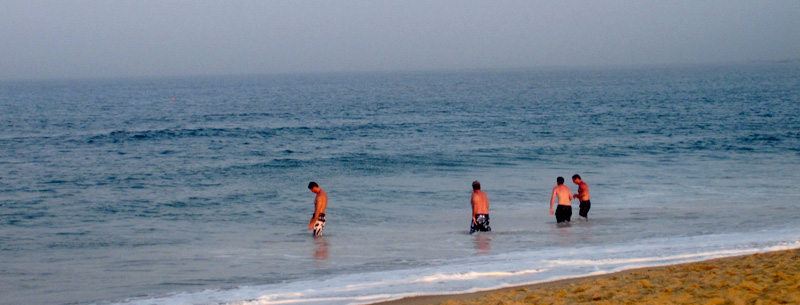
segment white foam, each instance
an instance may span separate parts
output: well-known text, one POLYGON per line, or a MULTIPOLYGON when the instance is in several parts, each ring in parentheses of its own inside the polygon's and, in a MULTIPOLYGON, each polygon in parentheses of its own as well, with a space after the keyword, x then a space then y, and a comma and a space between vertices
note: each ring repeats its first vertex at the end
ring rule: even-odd
POLYGON ((751 254, 759 252, 757 249, 744 249, 742 250, 730 250, 706 252, 691 254, 684 254, 671 256, 661 257, 634 258, 630 259, 612 259, 590 260, 556 260, 548 261, 555 266, 561 265, 580 266, 592 266, 615 265, 625 265, 632 264, 653 263, 671 261, 677 261, 688 260, 697 258, 722 257, 751 254))
POLYGON ((664 265, 772 251, 800 248, 800 233, 792 229, 740 234, 723 234, 677 238, 667 238, 633 241, 629 243, 566 249, 551 248, 454 260, 445 265, 401 270, 342 275, 316 280, 308 280, 272 285, 244 287, 227 290, 209 290, 197 292, 187 292, 156 298, 133 300, 122 304, 140 305, 159 304, 225 304, 248 305, 297 304, 331 305, 348 304, 363 304, 396 299, 408 296, 471 292, 613 272, 634 268, 664 265))

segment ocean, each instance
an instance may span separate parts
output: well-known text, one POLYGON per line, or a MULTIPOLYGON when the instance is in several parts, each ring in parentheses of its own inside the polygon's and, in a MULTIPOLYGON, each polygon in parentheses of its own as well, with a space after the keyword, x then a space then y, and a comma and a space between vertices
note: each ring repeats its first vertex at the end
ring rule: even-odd
POLYGON ((800 65, 793 63, 622 68, 324 74, 96 80, 9 81, 0 83, 0 304, 363 304, 415 295, 467 292, 690 261, 800 247, 800 65), (578 190, 569 177, 577 173, 590 185, 592 206, 588 221, 577 220, 577 200, 571 224, 558 226, 549 211, 550 193, 560 175, 572 190, 578 190), (471 181, 478 179, 489 198, 492 232, 469 234, 471 181), (313 211, 314 195, 306 187, 315 180, 328 194, 327 224, 322 237, 314 239, 306 228, 313 211))

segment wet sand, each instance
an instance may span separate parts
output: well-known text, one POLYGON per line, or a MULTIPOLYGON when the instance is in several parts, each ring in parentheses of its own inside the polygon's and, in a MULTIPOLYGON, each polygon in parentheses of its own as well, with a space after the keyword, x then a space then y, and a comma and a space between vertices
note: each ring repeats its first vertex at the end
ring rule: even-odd
POLYGON ((616 273, 480 292, 462 294, 412 297, 376 304, 387 305, 411 304, 416 305, 443 304, 447 305, 466 304, 501 304, 505 305, 522 304, 709 304, 713 305, 730 304, 800 304, 800 249, 789 250, 717 259, 676 265, 628 270, 616 273))

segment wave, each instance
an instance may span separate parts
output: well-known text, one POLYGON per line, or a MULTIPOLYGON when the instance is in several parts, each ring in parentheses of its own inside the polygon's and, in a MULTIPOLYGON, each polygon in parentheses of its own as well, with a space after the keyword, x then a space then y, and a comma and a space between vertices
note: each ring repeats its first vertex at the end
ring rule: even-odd
POLYGON ((136 131, 121 130, 99 135, 91 136, 86 143, 93 143, 109 141, 115 143, 127 141, 162 140, 166 139, 181 138, 209 137, 218 138, 267 138, 274 135, 282 129, 255 130, 242 128, 172 128, 168 129, 163 129, 136 131))
POLYGON ((129 305, 170 304, 218 304, 241 305, 310 304, 320 305, 362 304, 399 299, 410 296, 474 292, 599 274, 611 273, 629 269, 673 264, 764 252, 800 248, 800 233, 792 229, 736 234, 726 234, 673 238, 663 238, 634 241, 627 243, 569 249, 544 249, 453 260, 445 265, 400 270, 340 275, 328 278, 259 286, 247 286, 226 290, 210 290, 178 293, 167 296, 128 300, 120 303, 129 305))

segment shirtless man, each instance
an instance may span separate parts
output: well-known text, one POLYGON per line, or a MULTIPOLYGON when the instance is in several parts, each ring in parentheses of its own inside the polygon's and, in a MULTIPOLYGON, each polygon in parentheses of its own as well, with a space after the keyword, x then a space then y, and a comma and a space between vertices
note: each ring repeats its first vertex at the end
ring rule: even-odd
POLYGON ((315 201, 314 199, 315 210, 313 215, 309 223, 308 230, 313 230, 313 237, 321 236, 326 220, 325 216, 325 212, 327 205, 328 200, 326 192, 321 189, 316 182, 310 182, 308 187, 311 192, 316 194, 315 201))
POLYGON ((555 201, 556 197, 558 197, 558 205, 555 214, 558 223, 569 222, 572 214, 572 210, 570 201, 573 199, 570 189, 567 186, 563 185, 564 181, 564 177, 557 177, 557 186, 553 188, 550 203, 550 215, 554 214, 553 205, 555 201))
POLYGON ((580 201, 579 210, 579 215, 582 220, 588 220, 588 213, 591 207, 589 187, 586 183, 582 181, 581 177, 577 174, 572 176, 572 180, 574 184, 578 185, 578 193, 574 194, 574 197, 580 201))
POLYGON ((481 190, 480 184, 477 180, 472 183, 473 191, 471 198, 472 212, 472 219, 470 231, 470 235, 476 231, 491 231, 489 224, 489 203, 487 195, 481 190))

